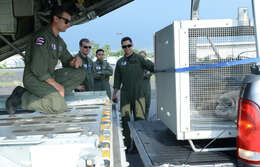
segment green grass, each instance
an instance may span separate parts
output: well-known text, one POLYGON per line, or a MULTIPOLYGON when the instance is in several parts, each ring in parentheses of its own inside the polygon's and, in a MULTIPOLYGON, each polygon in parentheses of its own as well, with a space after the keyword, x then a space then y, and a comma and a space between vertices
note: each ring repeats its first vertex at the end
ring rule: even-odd
POLYGON ((0 82, 0 87, 5 87, 18 86, 23 86, 23 83, 20 81, 14 80, 16 81, 8 82, 0 82))
POLYGON ((8 75, 13 76, 15 75, 15 73, 10 71, 3 71, 5 72, 0 71, 0 76, 1 78, 8 75))
POLYGON ((4 64, 0 64, 0 69, 5 69, 6 67, 6 65, 4 64))

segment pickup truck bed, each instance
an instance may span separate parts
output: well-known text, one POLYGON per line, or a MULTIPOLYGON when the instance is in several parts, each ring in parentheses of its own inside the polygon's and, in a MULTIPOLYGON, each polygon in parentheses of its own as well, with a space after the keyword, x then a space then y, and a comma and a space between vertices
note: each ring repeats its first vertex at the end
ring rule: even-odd
MULTIPOLYGON (((176 136, 159 120, 154 121, 138 121, 129 123, 130 130, 141 158, 143 162, 146 167, 157 167, 161 166, 165 167, 169 166, 181 166, 185 165, 190 166, 226 166, 236 166, 236 158, 235 151, 215 152, 194 152, 189 145, 188 141, 184 141, 176 140, 176 136)), ((228 147, 235 146, 235 139, 224 139, 220 140, 216 140, 211 147, 215 147, 219 145, 222 147, 226 145, 228 147)), ((194 141, 196 146, 203 147, 211 141, 208 140, 204 140, 200 141, 194 141)))

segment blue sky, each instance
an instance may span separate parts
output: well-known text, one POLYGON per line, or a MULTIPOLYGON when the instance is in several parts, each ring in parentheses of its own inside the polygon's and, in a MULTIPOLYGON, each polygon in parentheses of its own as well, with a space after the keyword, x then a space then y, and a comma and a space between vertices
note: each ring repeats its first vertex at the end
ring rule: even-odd
MULTIPOLYGON (((175 20, 189 20, 190 12, 191 0, 136 0, 101 17, 86 23, 69 28, 66 32, 61 34, 67 45, 69 51, 78 51, 78 43, 80 39, 86 37, 100 44, 101 48, 105 44, 109 44, 113 50, 117 50, 121 48, 120 41, 123 36, 128 36, 133 39, 134 47, 138 49, 153 50, 153 34, 163 28, 170 24, 175 20)), ((200 0, 200 6, 199 10, 200 14, 200 19, 225 19, 227 18, 236 19, 239 7, 249 7, 249 17, 252 18, 251 0, 200 0)))

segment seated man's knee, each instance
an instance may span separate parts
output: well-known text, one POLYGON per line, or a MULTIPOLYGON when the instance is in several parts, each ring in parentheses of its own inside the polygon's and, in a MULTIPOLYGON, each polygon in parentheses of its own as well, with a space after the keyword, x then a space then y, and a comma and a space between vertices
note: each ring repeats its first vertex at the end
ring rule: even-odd
POLYGON ((60 96, 57 92, 50 94, 48 98, 50 100, 48 100, 50 104, 50 108, 49 112, 54 114, 61 113, 65 112, 67 110, 67 106, 64 98, 60 96))
POLYGON ((67 110, 67 106, 65 105, 54 105, 53 108, 54 113, 63 113, 67 110))

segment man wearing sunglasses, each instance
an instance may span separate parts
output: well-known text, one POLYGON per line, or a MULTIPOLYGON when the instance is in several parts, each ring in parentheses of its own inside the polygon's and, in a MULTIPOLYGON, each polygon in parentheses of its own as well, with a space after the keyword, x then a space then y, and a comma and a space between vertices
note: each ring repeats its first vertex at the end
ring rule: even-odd
POLYGON ((79 44, 80 50, 76 56, 77 58, 77 56, 81 58, 83 62, 83 68, 86 72, 86 75, 84 81, 77 87, 76 91, 93 91, 94 89, 94 77, 93 62, 88 56, 91 50, 91 43, 88 38, 84 38, 80 40, 79 44))
POLYGON ((146 61, 144 57, 140 55, 133 52, 133 46, 132 39, 128 37, 124 37, 121 41, 121 44, 124 51, 124 56, 117 61, 115 70, 114 81, 114 90, 112 100, 117 103, 117 92, 120 88, 120 110, 122 118, 123 132, 125 138, 124 142, 128 149, 128 152, 131 144, 130 131, 128 125, 128 120, 129 122, 132 114, 133 114, 135 120, 141 120, 145 119, 145 102, 143 84, 143 78, 144 70, 148 70, 152 72, 154 71, 154 64, 150 61, 146 61))
POLYGON ((86 72, 81 68, 82 64, 82 61, 80 57, 73 58, 66 48, 66 45, 59 35, 60 32, 65 32, 70 27, 71 17, 69 13, 62 7, 55 7, 52 12, 51 19, 51 24, 37 32, 33 35, 30 43, 27 48, 25 58, 25 67, 24 71, 23 82, 25 89, 21 87, 16 87, 11 96, 6 100, 6 108, 10 115, 14 114, 17 107, 21 106, 23 109, 30 110, 35 110, 46 113, 61 113, 67 110, 67 106, 64 97, 70 93, 74 89, 83 81, 86 72), (59 59, 64 67, 56 70, 56 66, 59 59))

